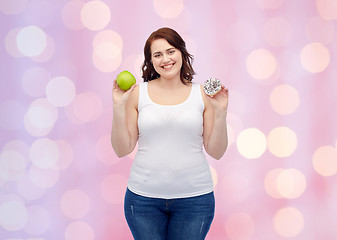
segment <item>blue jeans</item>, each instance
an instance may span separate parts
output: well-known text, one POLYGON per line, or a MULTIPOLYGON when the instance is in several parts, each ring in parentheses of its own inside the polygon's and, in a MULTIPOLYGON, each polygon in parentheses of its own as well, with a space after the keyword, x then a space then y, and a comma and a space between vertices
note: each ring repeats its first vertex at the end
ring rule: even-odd
POLYGON ((125 197, 124 208, 125 216, 130 229, 135 240, 201 240, 205 239, 214 217, 215 203, 213 192, 203 195, 195 197, 172 199, 150 198, 141 196, 132 192, 127 189, 125 197))

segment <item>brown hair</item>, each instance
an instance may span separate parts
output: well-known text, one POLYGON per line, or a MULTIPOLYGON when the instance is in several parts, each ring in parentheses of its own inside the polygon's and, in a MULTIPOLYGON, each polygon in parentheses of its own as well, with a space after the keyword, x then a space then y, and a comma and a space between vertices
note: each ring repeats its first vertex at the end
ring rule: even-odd
POLYGON ((151 45, 154 40, 161 39, 166 39, 169 44, 181 51, 182 57, 182 65, 180 77, 182 82, 185 84, 186 81, 191 81, 195 73, 192 67, 193 55, 189 54, 186 48, 186 44, 179 34, 174 30, 170 28, 165 27, 159 29, 151 34, 147 40, 144 47, 144 61, 142 66, 142 70, 144 82, 147 82, 160 77, 160 76, 155 70, 152 64, 151 59, 151 45))

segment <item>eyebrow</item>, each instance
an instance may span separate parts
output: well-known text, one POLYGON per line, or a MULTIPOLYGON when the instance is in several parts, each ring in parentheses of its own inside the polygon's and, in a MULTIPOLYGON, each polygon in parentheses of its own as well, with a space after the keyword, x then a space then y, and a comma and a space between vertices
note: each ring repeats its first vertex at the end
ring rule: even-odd
MULTIPOLYGON (((173 49, 177 49, 175 47, 171 47, 171 48, 166 49, 166 51, 169 51, 173 49)), ((162 52, 158 51, 156 52, 155 52, 151 55, 154 55, 162 52)))

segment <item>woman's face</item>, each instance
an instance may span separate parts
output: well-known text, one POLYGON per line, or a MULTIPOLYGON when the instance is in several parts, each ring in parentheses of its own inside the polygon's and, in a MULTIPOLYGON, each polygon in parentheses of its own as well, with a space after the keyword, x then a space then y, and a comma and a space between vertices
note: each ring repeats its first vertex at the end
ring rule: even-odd
POLYGON ((152 42, 151 47, 151 58, 153 66, 157 73, 163 78, 173 78, 179 76, 180 78, 180 73, 182 65, 182 56, 181 51, 169 44, 166 39, 157 39, 152 42))

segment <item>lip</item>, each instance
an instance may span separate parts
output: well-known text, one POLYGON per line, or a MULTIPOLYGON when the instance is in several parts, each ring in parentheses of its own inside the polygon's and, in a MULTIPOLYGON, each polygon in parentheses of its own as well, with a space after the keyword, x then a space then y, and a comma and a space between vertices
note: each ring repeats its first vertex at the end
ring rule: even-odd
POLYGON ((165 70, 169 70, 173 67, 175 63, 170 63, 172 64, 167 64, 160 67, 163 68, 165 70))

